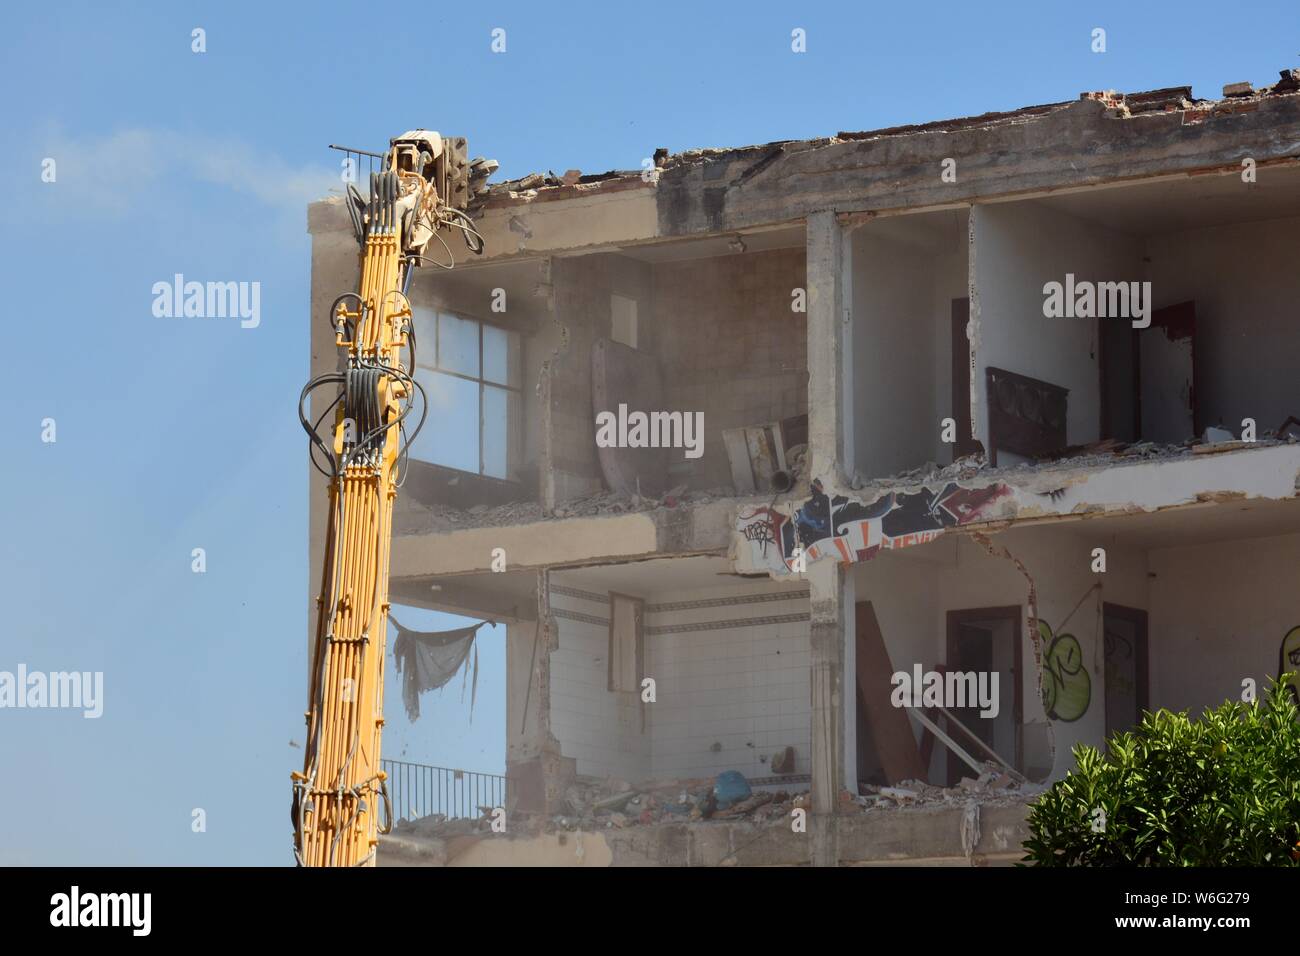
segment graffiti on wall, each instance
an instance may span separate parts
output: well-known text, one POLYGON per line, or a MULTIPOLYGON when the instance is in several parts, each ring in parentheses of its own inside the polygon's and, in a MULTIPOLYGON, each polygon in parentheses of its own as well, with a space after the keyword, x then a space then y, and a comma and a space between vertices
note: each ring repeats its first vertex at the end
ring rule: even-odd
POLYGON ((798 548, 809 562, 830 556, 844 563, 864 561, 883 551, 930 542, 946 530, 983 518, 992 504, 1012 492, 1009 487, 1001 483, 969 488, 952 481, 939 490, 923 488, 915 492, 889 492, 867 503, 841 495, 827 496, 819 480, 812 483, 812 495, 789 514, 774 507, 759 507, 739 515, 738 530, 750 547, 755 565, 780 572, 792 571, 798 548))
POLYGON ((1279 650, 1279 679, 1282 674, 1291 673, 1292 677, 1287 683, 1296 702, 1300 705, 1300 657, 1300 625, 1290 629, 1284 637, 1279 650))
POLYGON ((1076 721, 1086 713, 1090 704, 1091 681, 1084 662, 1081 646, 1077 638, 1069 633, 1053 634, 1051 626, 1039 618, 1038 628, 1042 643, 1046 649, 1043 656, 1043 680, 1042 689, 1044 710, 1049 719, 1070 722, 1076 721))

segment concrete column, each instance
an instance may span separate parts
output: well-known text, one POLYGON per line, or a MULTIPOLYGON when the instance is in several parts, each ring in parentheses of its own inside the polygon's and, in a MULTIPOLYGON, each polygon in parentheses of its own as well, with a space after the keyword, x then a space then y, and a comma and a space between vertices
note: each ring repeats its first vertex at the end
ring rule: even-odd
POLYGON ((810 586, 811 620, 810 624, 811 650, 810 660, 812 753, 811 764, 812 813, 809 830, 812 840, 812 860, 814 865, 833 866, 838 862, 838 834, 835 817, 840 792, 846 786, 844 715, 845 706, 844 567, 829 559, 810 564, 807 575, 810 586))
POLYGON ((844 230, 833 211, 811 213, 806 220, 808 304, 807 324, 809 377, 808 394, 811 476, 829 486, 844 486, 843 475, 852 473, 851 444, 848 428, 852 404, 851 371, 851 329, 846 277, 848 273, 845 251, 844 230))
MULTIPOLYGON (((820 480, 828 495, 847 489, 846 476, 854 471, 852 444, 852 341, 849 245, 845 240, 845 230, 834 211, 811 213, 806 220, 807 250, 810 477, 820 480)), ((837 817, 839 796, 857 772, 848 758, 848 747, 854 740, 855 702, 851 693, 852 681, 846 682, 846 664, 851 664, 846 637, 851 638, 851 593, 846 599, 846 577, 843 567, 828 558, 809 565, 810 602, 812 739, 812 812, 810 820, 811 858, 814 865, 835 866, 839 859, 837 817)))
POLYGON ((558 632, 549 606, 549 571, 537 571, 537 622, 511 634, 525 639, 511 642, 507 666, 507 683, 512 699, 508 707, 507 752, 508 800, 512 813, 517 810, 535 819, 553 815, 565 790, 576 773, 575 761, 562 756, 560 745, 552 733, 550 717, 550 656, 558 646, 558 632))

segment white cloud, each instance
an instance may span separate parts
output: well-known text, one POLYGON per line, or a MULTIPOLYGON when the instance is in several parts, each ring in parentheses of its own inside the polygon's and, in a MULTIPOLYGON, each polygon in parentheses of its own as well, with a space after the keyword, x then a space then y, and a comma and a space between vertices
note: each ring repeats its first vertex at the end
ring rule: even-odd
POLYGON ((175 193, 202 184, 220 186, 248 196, 273 209, 303 214, 308 203, 339 187, 339 174, 325 163, 297 166, 235 137, 198 137, 169 130, 131 127, 100 136, 76 136, 57 128, 31 138, 40 154, 31 174, 39 189, 35 194, 28 183, 21 184, 18 200, 4 215, 13 215, 26 204, 22 198, 39 198, 44 213, 61 212, 78 217, 120 218, 150 207, 159 212, 175 205, 175 193), (56 160, 57 180, 53 183, 40 183, 41 160, 47 157, 56 160))

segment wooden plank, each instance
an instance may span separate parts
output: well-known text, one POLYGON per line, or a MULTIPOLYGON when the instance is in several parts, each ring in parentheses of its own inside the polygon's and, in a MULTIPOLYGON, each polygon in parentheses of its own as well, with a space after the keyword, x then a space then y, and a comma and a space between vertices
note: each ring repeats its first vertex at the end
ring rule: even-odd
POLYGON ((772 476, 777 467, 771 444, 771 434, 767 425, 757 425, 744 428, 751 467, 754 475, 755 484, 760 491, 768 491, 772 485, 772 476))
POLYGON ((954 741, 918 708, 912 708, 912 712, 927 730, 947 746, 949 750, 975 771, 977 776, 984 773, 984 767, 954 741))
POLYGON ((944 707, 938 705, 935 709, 947 719, 954 728, 961 731, 969 740, 973 742, 995 762, 1002 766, 1017 780, 1025 780, 1024 776, 999 755, 967 727, 950 711, 944 707))
POLYGON ((926 780, 927 776, 906 710, 892 706, 891 700, 893 668, 871 601, 856 603, 855 622, 856 676, 867 710, 867 722, 886 777, 891 784, 910 779, 926 780))

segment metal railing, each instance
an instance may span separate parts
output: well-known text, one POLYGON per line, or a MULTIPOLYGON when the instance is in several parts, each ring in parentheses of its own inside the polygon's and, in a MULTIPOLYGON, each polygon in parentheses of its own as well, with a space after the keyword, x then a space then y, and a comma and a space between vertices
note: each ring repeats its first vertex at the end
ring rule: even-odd
POLYGON ((343 153, 347 164, 347 171, 350 175, 343 181, 355 184, 365 197, 371 174, 383 171, 385 155, 331 144, 329 148, 343 153))
POLYGON ((449 818, 462 817, 477 818, 480 814, 479 808, 504 806, 506 791, 506 778, 502 775, 466 771, 387 759, 381 759, 381 767, 388 775, 387 784, 393 806, 393 820, 413 820, 439 813, 449 818))

